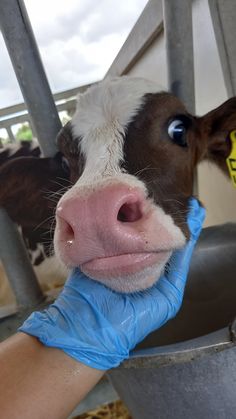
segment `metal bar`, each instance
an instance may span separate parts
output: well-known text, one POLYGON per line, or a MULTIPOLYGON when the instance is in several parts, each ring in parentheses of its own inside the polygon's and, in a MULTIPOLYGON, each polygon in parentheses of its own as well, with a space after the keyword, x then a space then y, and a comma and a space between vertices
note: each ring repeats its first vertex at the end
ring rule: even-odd
MULTIPOLYGON (((0 120, 0 128, 6 128, 15 125, 15 124, 29 122, 31 126, 31 128, 33 128, 33 124, 30 117, 29 119, 29 113, 25 113, 22 115, 14 116, 7 118, 0 120)), ((72 99, 57 105, 57 108, 58 112, 66 111, 67 112, 71 115, 75 112, 76 106, 76 99, 72 99)), ((35 133, 34 129, 33 132, 35 133)))
POLYGON ((0 26, 22 93, 30 114, 39 143, 45 156, 53 156, 57 150, 55 140, 57 134, 61 127, 61 123, 56 108, 45 73, 32 29, 23 0, 0 0, 0 26))
POLYGON ((167 55, 168 77, 169 89, 184 102, 187 108, 191 113, 195 113, 194 73, 193 43, 192 22, 192 0, 179 0, 175 2, 172 0, 163 0, 164 31, 165 35, 167 55))
POLYGON ((28 117, 26 121, 26 123, 27 121, 30 129, 31 129, 33 138, 34 139, 38 140, 37 139, 37 133, 35 131, 35 127, 32 120, 30 115, 28 115, 28 117))
POLYGON ((115 59, 112 63, 105 76, 120 76, 129 73, 130 69, 135 65, 151 44, 163 30, 163 19, 162 4, 161 0, 149 0, 146 5, 141 15, 129 34, 128 38, 122 46, 115 59))
MULTIPOLYGON (((79 87, 67 90, 53 94, 53 97, 55 102, 63 100, 65 100, 65 104, 68 99, 69 99, 73 98, 77 96, 77 94, 82 93, 86 91, 88 87, 89 87, 96 83, 90 83, 90 84, 79 86, 79 87)), ((0 118, 6 116, 20 112, 25 111, 26 109, 25 103, 20 103, 13 105, 3 108, 0 109, 0 118)), ((1 4, 1 0, 0 0, 0 4, 1 4)))
POLYGON ((3 208, 0 208, 0 257, 2 262, 11 286, 14 292, 17 302, 20 307, 29 307, 37 304, 43 300, 43 296, 27 254, 25 247, 16 227, 12 222, 7 213, 3 208))
POLYGON ((26 114, 17 116, 13 116, 13 117, 2 120, 0 120, 0 128, 7 128, 17 124, 22 123, 29 122, 29 115, 27 112, 26 114))
POLYGON ((236 4, 235 0, 224 0, 226 1, 218 0, 208 0, 215 35, 221 63, 225 84, 227 91, 229 97, 236 95, 236 50, 235 33, 236 11, 236 4))
POLYGON ((10 142, 15 143, 16 141, 15 137, 10 126, 6 127, 6 129, 8 136, 10 140, 10 142))
MULTIPOLYGON (((163 0, 163 7, 164 29, 166 46, 167 58, 168 80, 169 90, 183 101, 190 113, 195 113, 195 97, 194 74, 193 36, 192 25, 192 0, 179 0, 175 2, 172 0, 163 0)), ((198 180, 197 171, 194 172, 193 193, 198 195, 198 180)))

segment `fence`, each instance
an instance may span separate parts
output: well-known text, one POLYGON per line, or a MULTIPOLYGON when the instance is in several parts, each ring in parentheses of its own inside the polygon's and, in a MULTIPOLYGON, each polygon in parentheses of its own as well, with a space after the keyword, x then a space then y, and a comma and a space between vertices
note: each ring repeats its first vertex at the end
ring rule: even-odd
MULTIPOLYGON (((36 133, 34 132, 34 128, 27 108, 25 103, 21 103, 0 109, 0 129, 6 129, 10 142, 14 143, 16 141, 14 133, 12 129, 13 125, 19 124, 28 123, 35 137, 36 137, 36 133)), ((76 97, 78 93, 81 93, 87 89, 90 85, 86 85, 57 93, 52 96, 55 102, 58 113, 65 111, 69 116, 72 116, 75 110, 76 102, 76 97)))

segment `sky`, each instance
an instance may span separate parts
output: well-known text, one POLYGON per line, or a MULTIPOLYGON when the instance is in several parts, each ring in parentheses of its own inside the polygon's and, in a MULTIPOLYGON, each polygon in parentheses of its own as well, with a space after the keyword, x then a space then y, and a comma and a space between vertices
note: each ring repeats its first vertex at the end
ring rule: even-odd
MULTIPOLYGON (((65 90, 95 81, 103 78, 114 59, 145 6, 149 0, 30 0, 24 0, 31 21, 48 79, 53 93, 65 90)), ((23 100, 1 33, 0 36, 0 108, 22 102, 23 100)))

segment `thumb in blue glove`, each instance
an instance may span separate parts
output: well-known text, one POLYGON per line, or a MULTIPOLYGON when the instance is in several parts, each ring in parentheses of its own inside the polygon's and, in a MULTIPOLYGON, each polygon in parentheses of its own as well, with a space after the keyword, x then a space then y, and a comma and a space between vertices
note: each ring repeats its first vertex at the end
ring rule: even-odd
POLYGON ((190 232, 190 239, 184 249, 175 252, 169 263, 167 271, 153 287, 145 291, 132 294, 123 294, 114 292, 103 285, 87 277, 77 269, 69 277, 62 292, 57 299, 46 311, 33 313, 25 322, 19 330, 34 336, 47 346, 59 348, 75 359, 91 367, 104 370, 118 366, 124 359, 128 358, 131 350, 151 332, 160 327, 170 319, 175 316, 181 305, 190 262, 193 250, 200 233, 205 216, 205 211, 196 199, 191 199, 188 217, 188 224, 190 232))

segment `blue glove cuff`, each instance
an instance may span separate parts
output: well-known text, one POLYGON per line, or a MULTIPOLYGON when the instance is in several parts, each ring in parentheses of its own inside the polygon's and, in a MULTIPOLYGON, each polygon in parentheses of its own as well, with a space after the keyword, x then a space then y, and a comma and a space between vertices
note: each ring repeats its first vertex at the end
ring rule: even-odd
MULTIPOLYGON (((68 355, 80 362, 92 368, 103 370, 107 370, 116 367, 125 359, 129 358, 129 349, 125 350, 124 346, 121 346, 119 341, 112 327, 107 323, 104 329, 104 324, 98 329, 101 336, 99 343, 97 340, 97 331, 94 331, 94 338, 90 339, 87 338, 81 339, 79 335, 75 333, 75 328, 68 316, 63 313, 61 309, 58 309, 57 304, 53 303, 48 309, 41 312, 33 312, 18 330, 35 337, 45 346, 57 348, 62 350, 68 355), (109 351, 110 347, 114 349, 114 352, 109 351), (111 339, 113 344, 111 345, 111 339), (103 346, 101 343, 103 340, 103 346), (105 343, 107 340, 107 346, 105 343)), ((100 322, 103 323, 103 318, 100 322)))

